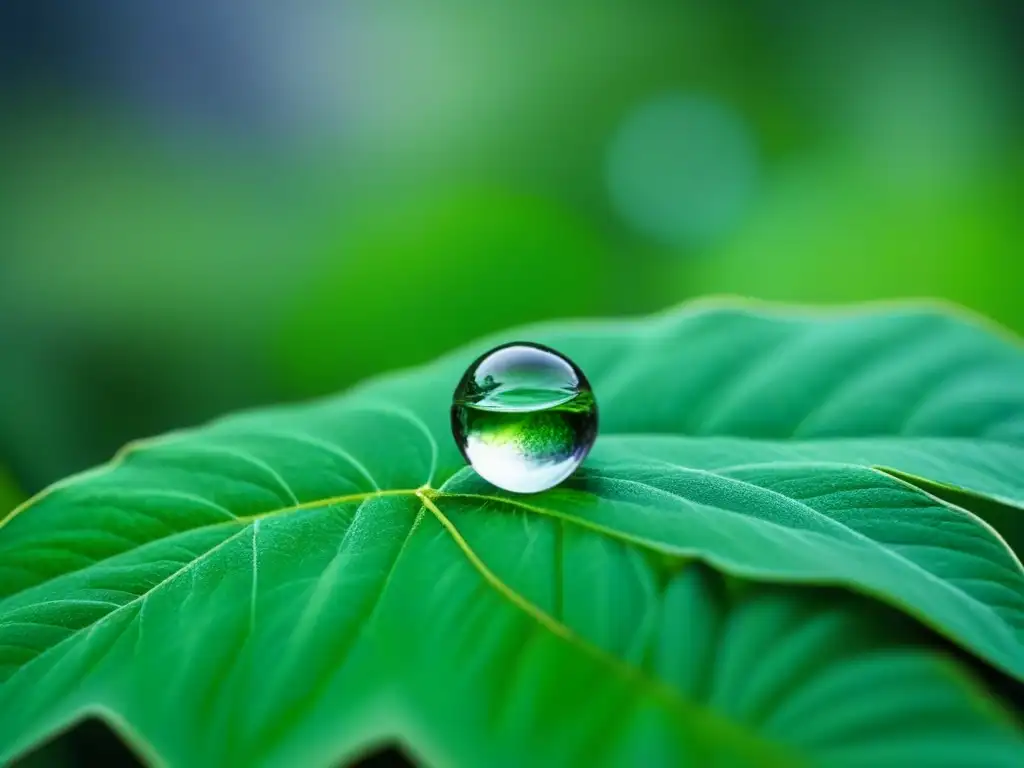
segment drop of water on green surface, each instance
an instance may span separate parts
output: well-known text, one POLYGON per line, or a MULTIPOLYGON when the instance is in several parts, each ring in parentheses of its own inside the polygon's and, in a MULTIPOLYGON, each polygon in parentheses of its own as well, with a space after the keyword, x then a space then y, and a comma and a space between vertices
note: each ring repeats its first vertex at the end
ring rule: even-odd
POLYGON ((572 361, 549 348, 526 342, 516 342, 495 348, 477 359, 466 371, 455 390, 451 411, 453 436, 465 459, 485 480, 505 490, 520 493, 535 493, 554 487, 569 477, 582 462, 592 446, 597 434, 597 405, 586 377, 572 361))

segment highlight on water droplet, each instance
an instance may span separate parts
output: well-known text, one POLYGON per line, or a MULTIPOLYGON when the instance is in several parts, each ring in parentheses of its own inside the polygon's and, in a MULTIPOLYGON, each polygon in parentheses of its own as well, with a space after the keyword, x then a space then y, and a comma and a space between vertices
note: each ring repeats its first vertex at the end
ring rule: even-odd
POLYGON ((453 436, 464 458, 485 480, 502 489, 519 493, 535 493, 552 488, 567 479, 583 461, 596 439, 598 422, 596 401, 585 375, 573 362, 553 349, 529 342, 514 342, 491 349, 471 364, 456 387, 451 410, 453 436))

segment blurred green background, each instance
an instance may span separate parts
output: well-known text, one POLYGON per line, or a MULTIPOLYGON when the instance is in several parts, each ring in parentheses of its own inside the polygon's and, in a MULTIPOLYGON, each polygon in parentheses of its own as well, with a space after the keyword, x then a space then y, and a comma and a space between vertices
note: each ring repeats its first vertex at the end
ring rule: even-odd
POLYGON ((0 461, 14 482, 0 478, 0 503, 102 460, 131 438, 199 422, 229 409, 330 393, 381 370, 418 363, 487 331, 542 318, 647 313, 701 294, 725 292, 792 301, 834 302, 902 296, 945 296, 1024 331, 1024 4, 1016 2, 760 0, 589 0, 585 2, 234 2, 230 0, 35 0, 0 4, 0 461))

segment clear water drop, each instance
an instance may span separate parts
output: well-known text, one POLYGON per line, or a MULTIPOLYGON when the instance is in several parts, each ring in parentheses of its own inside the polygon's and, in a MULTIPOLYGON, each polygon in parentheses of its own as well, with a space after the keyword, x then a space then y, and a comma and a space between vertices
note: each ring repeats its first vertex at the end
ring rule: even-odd
POLYGON ((528 342, 515 342, 492 349, 470 365, 455 390, 451 411, 453 436, 465 459, 485 480, 505 490, 520 493, 535 493, 554 487, 570 476, 586 457, 597 435, 597 406, 590 385, 582 371, 570 360, 552 349, 528 342))

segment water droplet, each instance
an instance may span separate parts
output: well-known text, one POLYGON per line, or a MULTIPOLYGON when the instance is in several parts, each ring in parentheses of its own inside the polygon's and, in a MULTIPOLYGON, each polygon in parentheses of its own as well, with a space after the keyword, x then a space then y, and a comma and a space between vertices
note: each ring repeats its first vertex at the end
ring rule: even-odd
POLYGON ((505 490, 521 493, 535 493, 554 487, 569 477, 582 462, 592 446, 597 434, 597 405, 586 377, 572 361, 553 350, 533 343, 517 342, 500 346, 483 355, 470 365, 455 390, 451 412, 453 435, 464 457, 485 480, 505 490))

